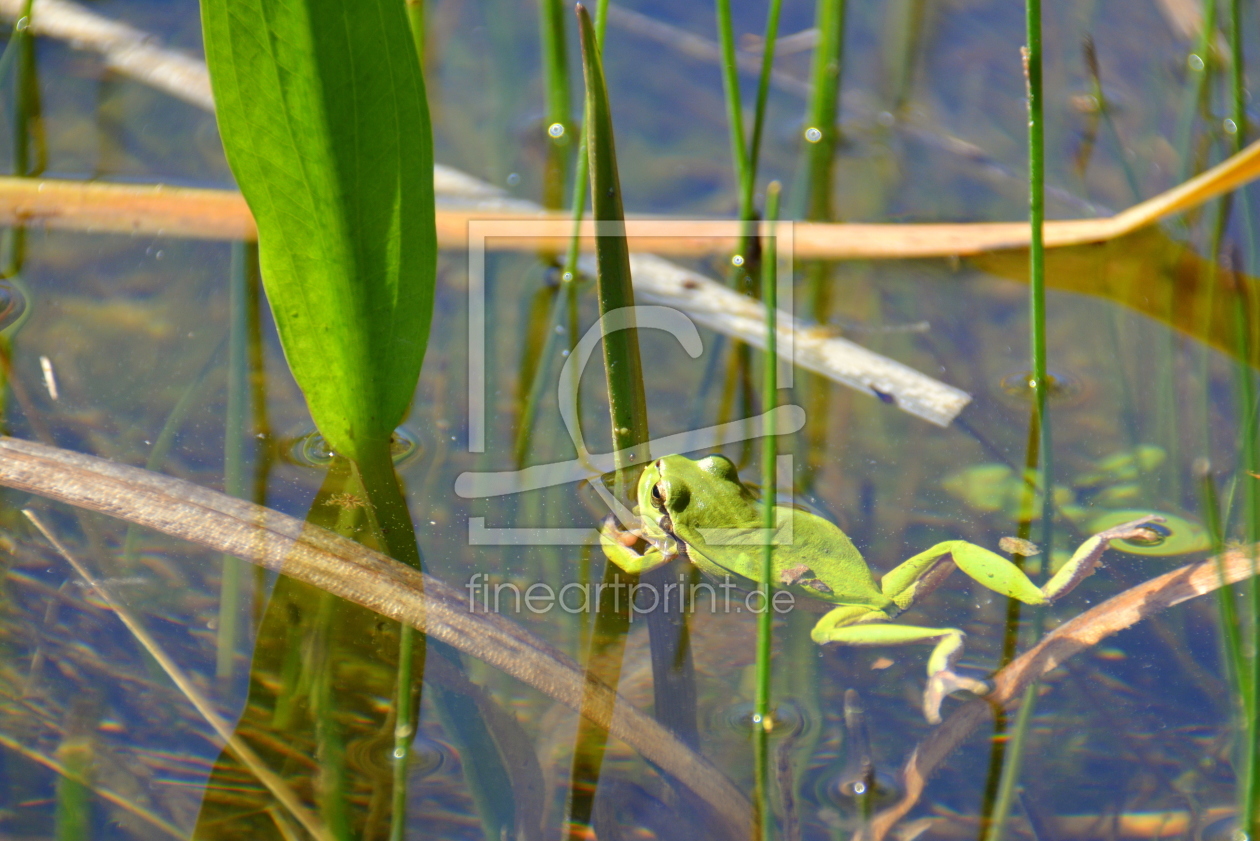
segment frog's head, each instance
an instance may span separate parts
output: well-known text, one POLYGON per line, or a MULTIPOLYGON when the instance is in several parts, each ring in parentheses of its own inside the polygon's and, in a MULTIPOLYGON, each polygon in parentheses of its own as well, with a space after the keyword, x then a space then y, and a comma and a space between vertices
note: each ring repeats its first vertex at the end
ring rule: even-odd
POLYGON ((640 478, 637 491, 640 515, 645 533, 648 537, 661 537, 679 533, 679 529, 697 528, 706 526, 729 527, 735 512, 753 501, 753 495, 740 481, 734 464, 724 456, 716 454, 695 461, 680 455, 667 456, 656 460, 646 467, 640 478))

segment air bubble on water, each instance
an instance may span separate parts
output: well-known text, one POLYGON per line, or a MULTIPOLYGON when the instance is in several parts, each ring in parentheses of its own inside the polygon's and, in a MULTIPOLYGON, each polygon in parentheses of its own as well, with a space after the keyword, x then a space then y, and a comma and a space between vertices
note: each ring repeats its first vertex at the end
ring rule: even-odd
POLYGON ((15 32, 23 32, 29 27, 30 23, 29 17, 23 16, 15 23, 15 32))
POLYGON ((1197 54, 1192 53, 1188 56, 1187 63, 1190 69, 1197 72, 1204 70, 1205 64, 1203 58, 1197 54))
POLYGON ((803 133, 806 140, 811 143, 818 143, 822 138, 822 133, 817 127, 810 127, 803 133))
POLYGON ((1229 135, 1233 135, 1237 133, 1237 125, 1232 119, 1228 118, 1223 120, 1222 126, 1225 133, 1229 135))
POLYGON ((815 786, 815 794, 819 800, 847 811, 856 808, 855 798, 873 797, 875 804, 893 801, 900 797, 901 793, 896 781, 888 774, 876 770, 873 780, 864 779, 862 771, 855 767, 849 767, 839 773, 820 777, 815 786))
POLYGON ((572 272, 567 271, 563 273, 561 278, 563 282, 570 282, 574 280, 574 276, 572 272))
MULTIPOLYGON (((1084 386, 1075 376, 1062 372, 1054 372, 1047 375, 1047 392, 1050 400, 1062 403, 1070 402, 1084 393, 1084 386)), ((1025 371, 1006 376, 999 383, 1000 390, 1008 397, 1031 401, 1036 393, 1036 379, 1031 372, 1025 371)))
POLYGON ((560 123, 552 123, 547 130, 548 134, 553 138, 559 138, 565 135, 565 127, 560 123))
POLYGON ((737 254, 732 257, 731 260, 732 265, 738 267, 744 265, 745 260, 743 256, 737 254))
POLYGON ((741 734, 750 734, 759 729, 771 734, 772 738, 800 734, 808 728, 809 722, 803 710, 795 701, 788 699, 778 704, 765 719, 756 713, 751 702, 740 702, 731 706, 721 715, 729 729, 741 734))
POLYGON ((514 172, 509 174, 506 179, 506 183, 510 186, 515 186, 520 183, 521 177, 519 174, 514 172))

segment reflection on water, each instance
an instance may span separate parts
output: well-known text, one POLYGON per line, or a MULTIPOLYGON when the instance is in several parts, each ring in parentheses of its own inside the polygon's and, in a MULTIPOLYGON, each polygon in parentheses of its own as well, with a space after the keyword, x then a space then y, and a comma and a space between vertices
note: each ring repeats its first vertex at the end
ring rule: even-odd
MULTIPOLYGON (((336 455, 323 437, 317 430, 312 429, 296 437, 282 442, 281 451, 290 462, 303 466, 326 469, 333 461, 336 455)), ((391 439, 391 455, 396 466, 402 468, 407 462, 422 455, 424 451, 418 433, 404 426, 397 429, 391 439)))
MULTIPOLYGON (((1052 565, 1092 532, 1155 510, 1167 519, 1164 540, 1109 553, 1107 567, 1037 621, 1047 628, 1208 548, 1196 459, 1217 465, 1228 540, 1240 539, 1250 477, 1238 469, 1252 411, 1237 360, 1257 360, 1256 261, 1241 199, 1224 233, 1232 263, 1208 258, 1215 207, 1108 244, 1054 251, 1049 262, 1049 361, 1063 392, 1051 403, 1056 543, 1026 566, 1052 565)), ((246 324, 241 495, 301 517, 311 510, 333 456, 313 432, 264 306, 241 315, 228 295, 232 256, 228 244, 33 229, 26 236, 19 274, 0 282, 4 422, 8 433, 141 465, 166 441, 162 472, 223 488, 229 352, 201 373, 237 316, 246 324)), ((975 395, 960 424, 942 430, 805 375, 796 380, 809 425, 789 442, 799 487, 851 535, 878 575, 939 540, 963 538, 992 547, 1043 508, 1023 469, 1028 431, 1025 253, 1010 251, 969 260, 835 265, 813 312, 857 341, 975 395)), ((281 837, 292 828, 252 774, 224 759, 210 729, 126 634, 114 615, 29 529, 16 510, 32 500, 8 491, 0 518, 5 600, 0 608, 0 833, 8 837, 281 837)), ((371 614, 247 571, 236 604, 220 610, 223 558, 148 532, 128 537, 118 522, 51 506, 49 519, 304 800, 342 804, 321 818, 378 838, 388 825, 394 628, 371 614), (230 678, 216 678, 221 621, 238 624, 230 678)), ((1157 616, 1047 674, 1026 744, 1022 810, 1007 831, 1028 838, 1039 821, 1057 837, 1225 837, 1221 809, 1233 803, 1237 744, 1214 604, 1201 598, 1157 616)), ((1024 212, 1020 9, 990 0, 972 4, 851 4, 835 203, 839 218, 855 221, 1019 219, 1024 212)), ((460 472, 514 469, 525 371, 557 378, 565 342, 546 360, 535 339, 549 307, 529 307, 548 274, 526 255, 487 258, 487 452, 467 452, 466 257, 443 253, 432 336, 420 389, 396 452, 428 571, 459 589, 480 572, 498 586, 591 584, 603 575, 595 531, 603 504, 591 487, 563 486, 495 500, 461 500, 452 490, 460 472), (469 518, 493 528, 590 528, 589 546, 469 546, 469 518)), ((1052 216, 1119 209, 1219 157, 1221 139, 1192 107, 1186 56, 1193 39, 1159 16, 1164 4, 1047 8, 1052 216), (1093 90, 1077 40, 1091 34, 1102 68, 1110 131, 1072 105, 1093 90)), ((478 661, 429 665, 406 775, 411 834, 437 838, 556 837, 565 816, 577 725, 573 711, 478 661)), ((775 625, 776 778, 804 839, 837 838, 901 791, 894 772, 927 729, 918 708, 927 652, 914 648, 817 648, 807 636, 818 616, 805 604, 775 625), (861 692, 865 736, 844 719, 846 689, 861 692)), ((711 38, 710 5, 641 3, 634 10, 674 30, 611 24, 607 51, 627 205, 635 211, 730 216, 736 203, 717 65, 672 35, 711 38)), ((542 122, 532 4, 435 4, 429 73, 439 160, 536 199, 547 141, 566 133, 542 122)), ((49 40, 37 49, 48 170, 64 177, 229 185, 212 117, 109 71, 96 59, 49 40)), ((747 614, 697 609, 688 616, 700 753, 747 792, 755 626, 747 614)), ((618 741, 609 741, 594 796, 593 825, 598 838, 710 838, 718 826, 686 789, 618 741)), ((642 338, 654 435, 732 416, 724 365, 642 338)), ((986 676, 1001 657, 1004 602, 956 576, 906 617, 917 625, 961 627, 969 635, 965 668, 986 676)), ((932 816, 932 835, 975 838, 990 748, 978 737, 953 756, 913 817, 932 816)), ((802 123, 809 53, 784 55, 772 94, 763 171, 789 184, 815 128, 802 123)), ((96 7, 194 51, 199 43, 197 4, 119 0, 96 7)), ((591 613, 519 610, 509 617, 577 660, 590 649, 591 613)), ((641 709, 656 705, 646 618, 631 616, 618 689, 641 709)), ((528 461, 572 459, 551 387, 542 388, 528 461)), ((602 373, 583 379, 579 412, 592 451, 609 449, 602 373)), ((351 490, 327 488, 315 512, 331 525, 365 515, 351 490)), ((812 26, 812 3, 785 10, 784 33, 812 26)), ((594 316, 586 291, 564 335, 582 335, 594 316)), ((758 31, 763 10, 741 6, 736 29, 758 31)), ((721 278, 729 258, 694 267, 721 278)), ((0 131, 0 157, 14 152, 8 129, 0 131)))

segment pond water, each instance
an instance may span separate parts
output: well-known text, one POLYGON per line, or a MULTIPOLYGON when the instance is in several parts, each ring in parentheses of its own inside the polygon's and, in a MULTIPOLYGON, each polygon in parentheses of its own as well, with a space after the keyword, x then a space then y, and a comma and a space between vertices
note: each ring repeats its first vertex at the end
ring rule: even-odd
MULTIPOLYGON (((389 669, 372 658, 392 629, 245 568, 235 608, 221 608, 222 556, 103 517, 6 491, 0 519, 5 598, 0 613, 0 833, 6 838, 302 837, 251 775, 223 760, 219 738, 102 601, 19 514, 29 504, 142 620, 192 680, 304 797, 343 791, 338 809, 321 800, 320 818, 349 837, 383 837, 390 821, 375 783, 392 775, 389 669), (331 687, 354 698, 332 716, 311 689, 296 712, 274 697, 326 645, 339 652, 331 687), (344 622, 337 642, 288 634, 318 608, 344 622), (335 718, 342 741, 317 735, 335 718)), ((323 459, 242 244, 30 228, 16 258, 10 232, 3 245, 27 311, 4 341, 7 433, 150 468, 324 523, 330 518, 323 459)), ((1246 538, 1246 438, 1255 435, 1254 373, 1219 320, 1190 325, 1178 315, 1207 297, 1249 326, 1257 315, 1250 277, 1212 267, 1216 203, 1140 235, 1051 254, 1047 320, 1055 497, 1053 553, 1069 553, 1112 511, 1162 512, 1184 551, 1109 552, 1104 569, 1050 609, 1023 611, 1020 645, 1120 591, 1208 554, 1201 475, 1205 461, 1228 507, 1227 540, 1246 538)), ((955 423, 939 428, 879 400, 801 371, 779 400, 805 408, 805 428, 780 440, 790 460, 782 490, 841 525, 879 574, 938 541, 961 538, 989 547, 1019 531, 1030 428, 1026 252, 960 260, 841 261, 823 269, 828 294, 815 300, 797 272, 795 312, 971 395, 955 423)), ((428 572, 455 587, 583 584, 603 575, 596 528, 607 510, 589 486, 574 483, 503 497, 464 499, 453 490, 461 473, 514 470, 523 396, 537 367, 545 387, 525 458, 535 464, 574 458, 554 394, 571 326, 549 322, 555 272, 530 254, 492 252, 485 263, 486 345, 470 347, 467 252, 441 254, 433 329, 399 464, 428 572), (566 528, 576 539, 526 546, 498 536, 512 529, 566 528), (485 392, 469 398, 469 354, 485 360, 485 392), (484 429, 485 451, 471 450, 470 423, 484 429)), ((1235 802, 1239 737, 1221 645, 1219 604, 1209 596, 1170 609, 1108 639, 1046 675, 1028 729, 1011 836, 1114 837, 1188 837, 1235 802)), ((836 221, 900 222, 1020 220, 1026 212, 1022 10, 997 0, 899 0, 849 4, 835 193, 836 221)), ((1232 142, 1223 69, 1196 105, 1188 0, 1141 4, 1052 4, 1046 10, 1047 178, 1051 218, 1102 217, 1169 188, 1226 156, 1232 142), (1098 55, 1100 89, 1092 81, 1082 45, 1090 38, 1098 55)), ((565 819, 579 718, 568 708, 484 663, 469 658, 427 676, 406 786, 407 838, 558 837, 565 819)), ((850 793, 867 737, 880 807, 898 795, 897 769, 930 728, 921 711, 927 647, 818 648, 808 637, 819 612, 799 609, 775 621, 775 821, 781 838, 841 838, 861 827, 862 802, 850 793)), ((715 39, 711 4, 646 1, 615 7, 605 48, 627 210, 699 218, 731 218, 738 208, 718 66, 683 38, 715 39)), ((541 197, 546 143, 535 4, 439 0, 429 8, 428 76, 438 160, 532 202, 541 197)), ((41 106, 28 171, 56 178, 232 187, 212 115, 108 69, 95 53, 39 38, 33 54, 41 106)), ((618 690, 663 721, 695 721, 692 745, 742 791, 751 792, 755 622, 739 596, 724 609, 689 615, 695 712, 662 711, 654 694, 647 617, 633 612, 625 638, 618 690)), ((630 839, 724 837, 722 827, 680 783, 614 738, 591 796, 595 836, 630 839)), ((702 327, 703 355, 692 360, 658 330, 640 335, 653 434, 663 436, 743 416, 729 371, 730 343, 702 327)), ((976 837, 995 783, 993 724, 983 725, 933 778, 902 837, 976 837)), ((966 673, 987 676, 1002 663, 1008 600, 957 574, 905 620, 966 631, 966 673)), ((761 175, 784 182, 786 207, 801 208, 808 50, 781 56, 770 101, 761 175)), ((102 0, 91 10, 153 33, 167 45, 201 56, 197 3, 186 0, 102 0)), ((590 651, 591 613, 505 600, 499 611, 582 664, 590 651)), ((1255 276, 1258 257, 1247 190, 1237 194, 1220 242, 1230 266, 1255 276)), ((591 451, 609 449, 606 393, 597 355, 580 383, 581 418, 591 451)), ((13 161, 13 72, 4 80, 0 159, 13 161)), ((809 29, 813 4, 789 0, 780 32, 809 29)), ((761 32, 765 8, 741 3, 735 32, 761 32)), ((758 461, 738 443, 725 449, 747 478, 759 475, 758 461)), ((594 322, 593 286, 581 290, 579 334, 594 322)), ((727 260, 695 258, 686 266, 721 279, 727 260)), ((1244 56, 1260 47, 1250 25, 1244 56)))

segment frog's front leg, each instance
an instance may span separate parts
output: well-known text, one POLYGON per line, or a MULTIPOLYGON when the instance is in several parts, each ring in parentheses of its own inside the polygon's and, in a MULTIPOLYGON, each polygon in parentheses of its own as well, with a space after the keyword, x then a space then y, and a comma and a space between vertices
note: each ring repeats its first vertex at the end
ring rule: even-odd
POLYGON ((953 671, 954 664, 963 651, 965 634, 961 630, 953 628, 927 628, 890 623, 888 614, 882 611, 860 606, 839 606, 821 618, 811 633, 812 640, 820 644, 831 642, 856 646, 879 646, 924 643, 935 643, 928 665, 929 680, 924 695, 923 707, 925 716, 930 723, 940 723, 940 704, 946 696, 962 689, 983 695, 990 688, 984 682, 960 676, 953 671))
POLYGON ((635 534, 621 529, 613 518, 609 516, 600 530, 600 543, 606 557, 624 571, 630 574, 640 574, 656 568, 672 560, 674 556, 668 555, 653 545, 643 554, 636 552, 633 547, 638 538, 635 534))

